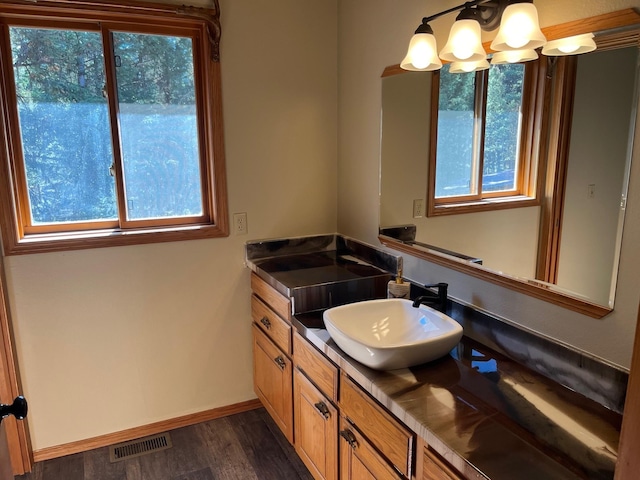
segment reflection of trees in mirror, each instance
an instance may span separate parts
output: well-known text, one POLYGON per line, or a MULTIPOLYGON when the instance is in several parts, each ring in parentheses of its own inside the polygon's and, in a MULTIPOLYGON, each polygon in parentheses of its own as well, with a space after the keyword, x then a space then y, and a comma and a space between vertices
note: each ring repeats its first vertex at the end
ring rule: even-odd
MULTIPOLYGON (((109 170, 114 161, 109 116, 105 88, 106 77, 101 34, 95 32, 11 27, 10 32, 23 150, 31 211, 34 224, 117 219, 115 184, 109 170)), ((114 32, 117 84, 128 212, 131 218, 146 218, 198 215, 202 213, 192 47, 190 38, 114 32)))
POLYGON ((515 186, 515 180, 520 132, 524 82, 524 64, 504 64, 494 65, 489 69, 485 133, 482 190, 487 191, 512 190, 515 186))
POLYGON ((520 64, 508 65, 492 65, 489 70, 473 73, 450 74, 446 65, 439 73, 439 97, 436 165, 436 198, 475 194, 484 192, 514 190, 516 176, 524 81, 524 66, 520 64), (478 147, 481 141, 484 146, 483 150, 478 147), (482 150, 483 159, 479 158, 482 150))

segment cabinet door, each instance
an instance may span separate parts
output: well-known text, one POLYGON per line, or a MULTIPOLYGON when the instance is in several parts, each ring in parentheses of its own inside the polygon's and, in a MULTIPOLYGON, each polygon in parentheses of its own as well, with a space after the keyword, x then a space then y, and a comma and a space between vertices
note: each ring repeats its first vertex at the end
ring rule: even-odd
POLYGON ((316 480, 334 480, 338 478, 338 415, 337 410, 329 401, 299 370, 295 368, 294 375, 295 449, 298 454, 312 474, 316 480))
POLYGON ((253 360, 254 390, 269 413, 289 441, 293 444, 293 434, 292 363, 260 330, 257 326, 253 323, 253 360))
POLYGON ((358 431, 343 418, 341 418, 340 427, 340 476, 341 480, 397 480, 404 477, 394 470, 374 449, 358 431))

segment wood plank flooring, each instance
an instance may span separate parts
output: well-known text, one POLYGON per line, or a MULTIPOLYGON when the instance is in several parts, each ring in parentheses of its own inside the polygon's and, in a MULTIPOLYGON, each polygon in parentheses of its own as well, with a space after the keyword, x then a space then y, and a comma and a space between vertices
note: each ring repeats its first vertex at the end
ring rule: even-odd
POLYGON ((31 473, 14 477, 18 480, 237 480, 297 480, 312 480, 311 475, 296 454, 294 450, 263 408, 250 411, 170 431, 173 448, 110 464, 108 447, 37 463, 31 473))

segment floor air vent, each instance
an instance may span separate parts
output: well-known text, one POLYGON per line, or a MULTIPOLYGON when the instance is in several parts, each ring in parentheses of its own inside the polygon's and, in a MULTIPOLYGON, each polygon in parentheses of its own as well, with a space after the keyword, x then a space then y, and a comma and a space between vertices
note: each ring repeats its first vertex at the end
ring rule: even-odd
POLYGON ((169 433, 155 435, 146 437, 135 440, 114 445, 109 448, 110 459, 111 463, 137 457, 151 453, 167 449, 172 447, 171 439, 169 433))

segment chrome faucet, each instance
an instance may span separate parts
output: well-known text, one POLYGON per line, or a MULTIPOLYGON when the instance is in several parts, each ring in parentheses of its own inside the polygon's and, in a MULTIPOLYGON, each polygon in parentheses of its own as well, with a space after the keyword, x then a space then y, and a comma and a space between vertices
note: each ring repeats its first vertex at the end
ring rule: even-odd
POLYGON ((438 310, 442 311, 444 313, 446 309, 447 295, 448 283, 429 284, 424 286, 426 288, 437 288, 437 292, 428 291, 427 294, 416 297, 413 302, 413 307, 418 308, 422 304, 432 306, 438 310))

